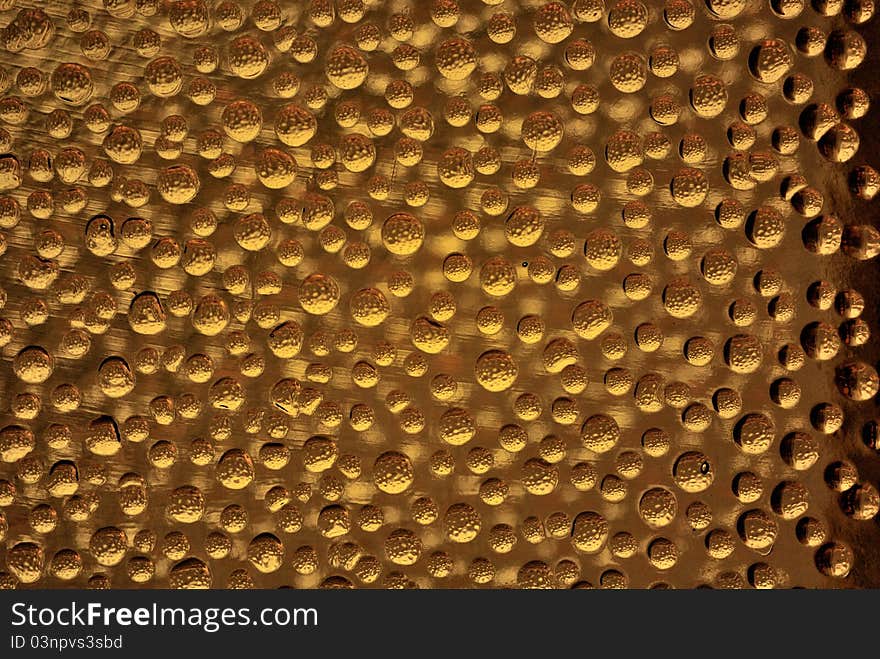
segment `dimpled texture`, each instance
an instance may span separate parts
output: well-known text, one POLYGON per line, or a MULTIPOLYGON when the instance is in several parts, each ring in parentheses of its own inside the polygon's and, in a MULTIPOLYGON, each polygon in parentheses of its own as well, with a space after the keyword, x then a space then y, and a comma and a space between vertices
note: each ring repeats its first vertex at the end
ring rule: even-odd
POLYGON ((868 0, 436 0, 363 3, 359 0, 119 0, 83 2, 0 1, 0 588, 431 588, 880 587, 878 371, 876 257, 880 249, 874 198, 880 189, 872 96, 877 89, 875 3, 868 0))

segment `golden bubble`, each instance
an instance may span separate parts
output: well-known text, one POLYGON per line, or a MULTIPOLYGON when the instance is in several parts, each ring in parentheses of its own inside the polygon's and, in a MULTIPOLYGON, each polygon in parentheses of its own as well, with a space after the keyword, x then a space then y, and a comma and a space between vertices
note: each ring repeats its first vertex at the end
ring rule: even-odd
POLYGON ((400 494, 411 487, 414 477, 413 465, 408 457, 400 452, 385 452, 378 457, 373 467, 373 481, 378 489, 388 494, 400 494))
POLYGON ((464 80, 474 71, 477 65, 476 51, 470 41, 459 37, 446 39, 438 45, 435 51, 435 61, 437 69, 443 77, 455 81, 464 80))
POLYGON ((305 278, 299 286, 298 295, 299 302, 303 309, 309 313, 317 315, 323 315, 328 313, 338 304, 340 297, 340 290, 336 281, 329 276, 319 273, 314 273, 305 278))
POLYGON ((489 391, 496 392, 503 391, 510 388, 514 383, 518 374, 518 369, 512 356, 507 352, 495 350, 483 353, 477 360, 475 368, 475 373, 477 381, 482 387, 489 391))
POLYGON ((450 506, 446 511, 443 518, 443 527, 448 540, 458 543, 468 543, 475 539, 481 529, 481 518, 473 507, 465 503, 457 503, 450 506))
POLYGON ((339 89, 352 90, 362 85, 367 78, 369 67, 363 56, 350 46, 340 45, 328 54, 325 70, 328 80, 339 89))

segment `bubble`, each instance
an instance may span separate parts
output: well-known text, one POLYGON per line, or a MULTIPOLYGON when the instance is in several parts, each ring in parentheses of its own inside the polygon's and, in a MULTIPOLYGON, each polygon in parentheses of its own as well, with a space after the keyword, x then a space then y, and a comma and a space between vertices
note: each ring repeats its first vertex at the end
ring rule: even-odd
POLYGON ((728 100, 728 93, 725 83, 719 78, 710 74, 704 74, 695 79, 690 90, 690 102, 693 109, 698 116, 705 119, 710 119, 718 116, 724 111, 728 100))
POLYGON ((813 359, 824 361, 833 359, 837 354, 841 346, 841 341, 835 329, 827 323, 820 321, 816 321, 806 325, 801 332, 801 343, 807 355, 813 359))
POLYGON ((466 80, 477 67, 477 54, 472 42, 460 37, 455 37, 442 41, 436 48, 434 57, 437 69, 444 78, 454 81, 466 80))
POLYGON ((325 315, 334 309, 340 300, 340 290, 336 281, 331 277, 318 273, 314 273, 303 280, 300 285, 298 295, 300 304, 306 312, 316 315, 325 315))
POLYGON ((236 243, 242 248, 247 251, 257 252, 264 248, 268 243, 271 236, 271 230, 268 222, 264 216, 260 213, 254 213, 246 216, 239 217, 235 222, 233 233, 236 243))
POLYGON ((440 416, 438 429, 440 437, 444 442, 456 446, 465 444, 471 440, 476 435, 476 426, 473 417, 465 410, 461 408, 450 408, 440 416))
POLYGON ((128 320, 132 330, 139 334, 148 335, 154 335, 163 332, 166 328, 167 314, 157 294, 151 291, 147 291, 136 296, 131 302, 128 313, 128 320))
POLYGON ((533 59, 525 55, 518 55, 510 60, 504 70, 504 81, 508 87, 514 94, 523 95, 530 93, 537 77, 537 62, 533 59))
POLYGON ((739 501, 744 504, 753 503, 761 499, 764 494, 764 484, 759 476, 749 471, 737 473, 733 480, 733 492, 739 501))
POLYGON ((867 46, 862 36, 851 30, 834 30, 828 36, 824 51, 826 61, 834 68, 845 71, 858 67, 863 61, 866 55, 867 46))
POLYGON ((584 254, 589 265, 600 271, 612 270, 617 264, 622 253, 622 245, 617 235, 608 229, 595 229, 587 235, 584 245, 584 254))
POLYGON ((261 533, 253 538, 249 544, 247 550, 247 560, 260 572, 266 574, 274 572, 281 568, 284 556, 284 546, 276 536, 270 533, 261 533))
POLYGON ((27 427, 16 425, 8 425, 0 429, 0 460, 6 463, 13 463, 22 459, 30 453, 36 446, 36 439, 32 432, 27 427))
POLYGON ((383 224, 382 229, 382 243, 390 253, 397 256, 408 256, 416 253, 421 247, 425 237, 425 229, 422 223, 415 217, 409 213, 402 212, 391 215, 383 224))
POLYGON ((372 288, 362 289, 354 294, 350 299, 350 311, 353 319, 360 324, 367 327, 374 327, 382 324, 390 312, 390 306, 386 298, 378 289, 372 288))
MULTIPOLYGON (((880 494, 874 486, 869 483, 861 483, 853 486, 844 492, 841 498, 841 507, 845 514, 853 519, 861 521, 865 521, 875 518, 880 508, 880 494)), ((806 498, 806 492, 803 497, 806 498)))
POLYGON ((774 489, 771 500, 774 512, 784 519, 795 519, 805 513, 809 505, 809 494, 807 488, 803 485, 795 481, 783 481, 774 489))
POLYGON ((637 0, 620 0, 612 5, 608 11, 607 16, 608 27, 614 36, 626 39, 634 38, 645 30, 649 22, 648 11, 645 5, 637 0))
POLYGON ((781 79, 790 69, 793 63, 791 54, 786 43, 779 39, 772 38, 763 40, 753 48, 749 55, 749 68, 752 75, 760 81, 766 83, 774 83, 781 79))
POLYGON ((193 310, 191 320, 192 326, 200 333, 207 336, 215 336, 219 334, 227 327, 231 320, 231 315, 228 306, 220 297, 213 295, 207 295, 199 299, 193 310))
POLYGON ((361 86, 367 78, 369 71, 367 60, 355 49, 346 45, 339 45, 328 54, 325 69, 326 76, 333 85, 342 90, 352 90, 361 86))
POLYGON ((206 500, 201 490, 194 486, 189 485, 175 488, 170 494, 166 509, 167 514, 176 521, 189 524, 197 522, 203 518, 206 508, 206 500))
POLYGON ((296 177, 297 167, 296 161, 289 153, 271 147, 261 150, 254 165, 258 181, 271 190, 279 190, 290 185, 296 177))
POLYGON ((612 62, 609 73, 609 78, 616 89, 623 93, 633 93, 642 89, 647 81, 647 69, 644 57, 637 53, 631 52, 626 52, 616 57, 612 62))
POLYGON ((233 448, 226 451, 218 460, 215 471, 215 476, 222 486, 231 490, 240 490, 248 487, 254 478, 255 472, 252 459, 247 453, 240 449, 233 448))
POLYGON ((577 550, 589 554, 594 554, 602 550, 608 541, 609 531, 609 523, 603 516, 598 513, 590 511, 579 513, 575 518, 571 531, 571 543, 577 550))
POLYGON ((644 160, 644 148, 641 138, 634 132, 622 130, 611 135, 606 142, 605 156, 609 166, 616 172, 626 172, 642 164, 644 160))
POLYGON ((291 103, 280 108, 275 117, 274 126, 275 134, 282 143, 288 146, 299 147, 310 141, 317 132, 317 121, 314 115, 308 110, 295 103, 291 103))
POLYGON ((837 367, 836 372, 836 383, 839 391, 845 396, 852 400, 859 401, 869 400, 875 396, 880 388, 880 377, 873 366, 860 361, 850 360, 837 367))
POLYGON ((857 153, 861 139, 853 128, 843 123, 838 123, 832 127, 821 136, 818 143, 820 153, 830 161, 840 163, 849 161, 857 153))
POLYGON ((174 565, 169 572, 169 586, 174 589, 209 589, 212 584, 212 575, 208 565, 199 559, 195 558, 187 558, 174 565))
POLYGON ((455 147, 444 152, 438 165, 438 174, 441 181, 450 188, 462 188, 466 187, 473 181, 475 173, 471 154, 466 150, 461 148, 455 147))
POLYGON ((547 152, 553 150, 562 140, 564 130, 562 124, 554 114, 544 111, 536 111, 527 116, 522 125, 522 140, 529 148, 539 152, 547 152))
POLYGON ((677 278, 669 283, 663 290, 663 301, 666 311, 675 318, 689 318, 698 312, 702 304, 702 294, 699 288, 686 278, 677 278))
POLYGON ((592 43, 585 39, 576 39, 569 43, 566 47, 564 54, 566 64, 575 71, 583 71, 588 69, 594 64, 596 57, 596 50, 592 43))
POLYGON ((157 182, 157 188, 163 199, 169 203, 179 205, 188 203, 196 197, 201 186, 199 178, 195 171, 187 165, 175 165, 163 169, 160 173, 157 182))
POLYGON ((173 31, 186 38, 196 38, 206 33, 209 27, 209 13, 206 4, 200 0, 183 0, 172 4, 169 14, 169 18, 173 31))
POLYGON ((116 527, 111 526, 98 529, 92 535, 89 542, 89 551, 100 565, 111 567, 117 565, 123 560, 128 548, 128 541, 124 532, 116 527))
POLYGON ((45 565, 45 555, 43 549, 38 544, 26 541, 17 543, 8 550, 6 557, 6 564, 11 573, 22 583, 28 584, 38 582, 42 576, 45 565))
POLYGON ((741 514, 737 520, 737 531, 741 540, 745 546, 761 554, 768 554, 776 540, 778 532, 778 525, 766 512, 760 509, 751 509, 741 514))
POLYGON ((701 451, 688 451, 678 457, 673 468, 673 477, 677 485, 687 493, 699 493, 709 488, 714 480, 714 472, 711 462, 701 451))
POLYGON ((726 364, 734 373, 752 373, 759 368, 763 358, 761 345, 757 337, 747 334, 740 334, 732 337, 725 343, 724 352, 726 364))
POLYGON ((376 157, 376 150, 372 141, 368 138, 359 134, 353 134, 344 137, 340 151, 340 159, 347 170, 354 172, 362 172, 367 170, 374 164, 376 157))
POLYGON ((269 54, 261 42, 250 36, 245 35, 236 38, 231 41, 228 48, 229 67, 236 76, 245 79, 255 79, 264 73, 270 62, 269 54))
POLYGON ((475 376, 478 383, 487 391, 496 392, 504 391, 513 386, 518 374, 518 368, 513 358, 509 353, 498 350, 493 350, 482 353, 477 360, 475 367, 475 376))
POLYGON ((641 497, 638 506, 639 515, 648 526, 653 529, 665 527, 673 522, 678 510, 678 504, 674 495, 668 490, 658 487, 647 490, 641 497))
POLYGON ((608 415, 600 413, 593 415, 585 420, 581 428, 581 441, 585 448, 599 454, 607 452, 616 446, 620 438, 620 429, 614 418, 608 415))
POLYGON ((533 20, 533 24, 536 35, 545 43, 554 44, 564 41, 572 32, 574 28, 573 20, 568 9, 562 2, 549 2, 540 6, 533 20))
POLYGON ((111 130, 104 139, 103 144, 104 153, 112 160, 117 163, 127 165, 135 163, 141 157, 143 145, 141 135, 138 131, 130 127, 119 125, 111 130))
POLYGON ((651 542, 648 548, 648 556, 649 560, 654 567, 659 570, 667 570, 674 567, 678 559, 678 550, 675 544, 667 538, 657 538, 651 542))
POLYGON ((135 385, 135 378, 127 362, 123 358, 116 356, 106 358, 98 368, 98 383, 104 395, 113 398, 119 398, 125 396, 133 390, 135 385))
POLYGON ((239 99, 226 105, 221 115, 221 119, 224 131, 230 138, 238 142, 245 143, 252 141, 259 136, 263 123, 262 113, 259 107, 251 101, 246 99, 239 99))
POLYGON ((670 186, 672 196, 676 203, 686 208, 691 208, 696 207, 702 204, 706 197, 708 192, 708 183, 702 171, 694 168, 683 168, 673 177, 670 186))
MULTIPOLYGON (((184 247, 184 252, 181 261, 181 265, 186 273, 193 276, 203 276, 211 272, 215 264, 217 255, 213 244, 203 239, 189 239, 184 247)), ((190 307, 191 303, 186 305, 181 301, 182 306, 190 307)))
POLYGON ((465 503, 457 503, 450 506, 446 511, 443 518, 443 526, 446 537, 449 541, 457 543, 468 543, 474 540, 480 532, 482 525, 481 517, 473 507, 465 503))
POLYGON ((69 106, 77 106, 85 104, 91 97, 94 91, 94 86, 90 70, 81 65, 73 63, 61 63, 54 69, 50 78, 50 85, 54 96, 69 106))
POLYGON ((169 98, 179 93, 183 85, 182 66, 173 56, 163 56, 152 60, 146 67, 144 71, 144 76, 151 93, 161 98, 169 98))
MULTIPOLYGON (((496 256, 485 261, 480 270, 480 282, 482 290, 487 294, 496 297, 502 297, 507 295, 512 292, 516 285, 517 276, 514 268, 505 258, 496 256)), ((467 276, 461 278, 462 282, 467 276)), ((454 277, 453 281, 459 278, 454 277)))
POLYGON ((398 452, 391 451, 380 454, 376 459, 373 469, 373 481, 378 489, 388 494, 400 494, 412 486, 414 479, 413 464, 407 456, 398 452))
POLYGON ((55 360, 44 348, 37 346, 29 346, 19 351, 13 361, 13 370, 16 376, 23 382, 30 384, 38 384, 44 382, 50 378, 55 368, 55 360))
POLYGON ((572 313, 572 325, 576 333, 582 338, 589 340, 594 340, 610 327, 613 321, 613 315, 611 309, 600 300, 588 300, 579 304, 572 313))

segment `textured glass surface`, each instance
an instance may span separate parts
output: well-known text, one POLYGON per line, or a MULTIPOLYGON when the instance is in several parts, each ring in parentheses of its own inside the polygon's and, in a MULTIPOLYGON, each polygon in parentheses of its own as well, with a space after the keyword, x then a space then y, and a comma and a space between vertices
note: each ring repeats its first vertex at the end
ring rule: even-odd
POLYGON ((526 587, 880 587, 876 340, 880 233, 875 227, 877 125, 869 105, 877 85, 875 0, 313 0, 309 1, 121 0, 0 0, 0 585, 25 588, 526 587))

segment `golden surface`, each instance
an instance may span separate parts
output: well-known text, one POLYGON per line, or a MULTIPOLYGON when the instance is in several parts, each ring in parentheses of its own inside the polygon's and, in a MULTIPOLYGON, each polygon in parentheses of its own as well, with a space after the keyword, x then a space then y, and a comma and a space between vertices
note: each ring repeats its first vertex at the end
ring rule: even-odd
POLYGON ((871 117, 874 0, 575 0, 571 3, 504 0, 313 0, 309 2, 172 0, 0 1, 0 203, 1 251, 0 533, 3 587, 697 587, 855 587, 880 585, 875 407, 878 232, 872 224, 880 177, 866 160, 880 144, 871 117))

